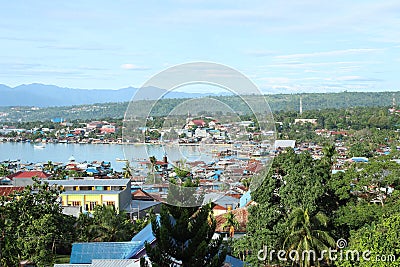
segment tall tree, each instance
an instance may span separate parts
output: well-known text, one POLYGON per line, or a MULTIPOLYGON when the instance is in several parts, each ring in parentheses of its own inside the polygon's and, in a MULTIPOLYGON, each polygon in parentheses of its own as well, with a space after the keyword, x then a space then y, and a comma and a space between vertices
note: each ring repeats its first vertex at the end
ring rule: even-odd
MULTIPOLYGON (((330 215, 337 206, 331 207, 331 192, 327 184, 331 176, 331 160, 314 160, 309 153, 296 154, 292 149, 289 149, 275 158, 269 171, 260 175, 265 176, 265 178, 258 188, 252 191, 252 199, 258 204, 249 207, 249 219, 247 227, 247 233, 243 240, 234 243, 234 250, 237 256, 241 256, 245 255, 245 260, 252 264, 261 264, 256 254, 259 250, 265 247, 269 249, 278 249, 282 247, 287 235, 287 226, 289 222, 290 214, 295 210, 300 207, 312 214, 316 214, 320 211, 330 215), (237 245, 244 249, 246 251, 240 251, 237 245)), ((262 263, 266 265, 278 262, 279 260, 275 254, 273 259, 268 258, 262 263)))
POLYGON ((4 266, 16 266, 21 260, 27 260, 35 262, 37 266, 47 266, 52 264, 58 246, 62 246, 72 242, 73 234, 73 227, 75 219, 70 216, 62 214, 61 206, 58 200, 60 192, 60 188, 54 186, 50 186, 45 182, 40 182, 34 178, 34 185, 26 187, 23 191, 11 194, 9 197, 4 197, 0 199, 1 214, 2 238, 1 264, 4 266))
POLYGON ((10 174, 10 173, 6 165, 2 164, 0 164, 0 177, 4 177, 10 174))
POLYGON ((379 221, 368 224, 356 231, 351 232, 350 242, 348 247, 344 248, 342 261, 337 263, 336 265, 342 267, 358 266, 367 267, 389 267, 400 266, 400 253, 399 249, 400 245, 399 237, 400 227, 400 214, 397 207, 397 212, 390 214, 390 216, 382 218, 379 221))
POLYGON ((81 235, 77 237, 82 241, 91 242, 112 242, 127 241, 131 239, 135 232, 134 226, 132 222, 128 219, 126 213, 122 211, 118 213, 113 205, 103 205, 101 206, 99 205, 95 207, 92 218, 86 214, 81 214, 78 219, 77 226, 77 232, 81 235))
MULTIPOLYGON (((297 208, 291 213, 289 221, 289 232, 284 242, 284 247, 289 255, 294 250, 296 257, 293 263, 297 263, 301 267, 320 266, 321 263, 318 258, 322 255, 321 251, 328 251, 329 248, 334 248, 336 245, 335 240, 323 229, 326 229, 328 222, 328 218, 324 213, 319 212, 313 216, 310 215, 307 209, 297 208), (311 251, 315 253, 313 255, 305 253, 311 251)), ((325 262, 329 262, 328 254, 323 254, 325 262)))
POLYGON ((216 227, 216 223, 212 213, 212 209, 213 205, 211 203, 200 207, 178 207, 165 204, 162 208, 159 223, 156 219, 152 221, 152 229, 157 241, 153 248, 150 244, 146 244, 146 251, 152 263, 152 266, 158 267, 177 266, 189 267, 218 266, 222 266, 226 256, 226 251, 221 249, 222 237, 216 239, 212 239, 216 227))
POLYGON ((123 168, 123 177, 126 178, 131 178, 132 176, 132 172, 131 168, 130 163, 129 161, 126 161, 125 166, 123 168))

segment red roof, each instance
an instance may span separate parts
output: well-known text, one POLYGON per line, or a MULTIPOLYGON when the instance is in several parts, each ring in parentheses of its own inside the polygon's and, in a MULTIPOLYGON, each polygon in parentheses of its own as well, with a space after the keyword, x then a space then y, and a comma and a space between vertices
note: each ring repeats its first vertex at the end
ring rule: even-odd
POLYGON ((130 195, 132 195, 132 199, 141 200, 155 200, 155 198, 148 193, 140 189, 137 190, 130 195))
POLYGON ((50 175, 45 173, 42 171, 20 171, 18 172, 10 175, 7 177, 12 179, 17 178, 30 178, 35 177, 44 179, 50 177, 50 175))
POLYGON ((216 210, 227 210, 227 207, 226 207, 216 204, 213 209, 216 210))
POLYGON ((203 126, 207 123, 205 123, 204 120, 194 120, 192 121, 195 125, 199 126, 203 126))
MULTIPOLYGON (((246 232, 246 228, 248 221, 248 213, 247 208, 240 208, 230 211, 235 215, 235 219, 237 220, 239 224, 239 228, 234 231, 237 232, 246 232)), ((218 232, 228 232, 229 230, 222 227, 225 222, 226 222, 225 214, 221 214, 216 216, 215 218, 217 226, 215 231, 218 232)))
POLYGON ((261 171, 264 167, 262 163, 258 161, 250 161, 247 166, 246 169, 248 171, 252 173, 257 173, 261 171))
POLYGON ((21 186, 14 187, 16 186, 0 186, 0 196, 8 196, 14 192, 14 191, 18 191, 19 192, 23 190, 25 188, 21 186))

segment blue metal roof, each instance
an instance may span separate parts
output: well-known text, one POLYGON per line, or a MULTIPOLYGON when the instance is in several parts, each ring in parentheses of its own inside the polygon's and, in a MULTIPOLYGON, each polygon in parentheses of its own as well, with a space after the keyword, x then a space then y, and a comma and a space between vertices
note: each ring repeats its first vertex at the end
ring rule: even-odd
POLYGON ((128 211, 132 209, 136 210, 139 209, 139 211, 142 211, 154 206, 158 205, 162 202, 151 201, 141 200, 132 200, 131 203, 132 204, 125 209, 128 211))
POLYGON ((93 259, 129 259, 133 252, 138 250, 141 246, 140 242, 134 241, 136 242, 102 242, 80 243, 73 243, 70 261, 71 264, 91 264, 93 259))
POLYGON ((211 202, 220 205, 224 207, 228 205, 232 205, 234 208, 239 205, 240 200, 223 194, 224 193, 206 193, 204 197, 203 204, 205 204, 211 202))
POLYGON ((47 182, 51 185, 58 184, 56 185, 65 186, 127 186, 127 185, 130 181, 130 179, 88 179, 80 180, 76 179, 78 180, 47 180, 47 182))
POLYGON ((129 257, 129 258, 133 258, 145 249, 145 242, 151 243, 154 242, 155 238, 152 231, 152 224, 150 223, 145 227, 137 234, 133 237, 131 241, 139 243, 138 249, 137 249, 130 254, 129 257))
POLYGON ((229 266, 236 267, 242 267, 244 266, 244 262, 240 260, 237 258, 227 255, 226 254, 225 262, 232 264, 229 266))
POLYGON ((241 196, 240 201, 240 206, 241 208, 247 205, 251 200, 251 195, 250 190, 248 191, 241 196))
POLYGON ((87 171, 85 172, 90 173, 95 173, 96 174, 100 172, 96 169, 94 168, 89 168, 85 170, 87 171))
POLYGON ((364 157, 352 157, 351 160, 355 162, 368 162, 368 158, 364 157))
POLYGON ((232 264, 229 266, 236 267, 242 267, 244 266, 244 262, 236 258, 229 255, 227 255, 225 259, 226 264, 227 263, 228 263, 232 264))

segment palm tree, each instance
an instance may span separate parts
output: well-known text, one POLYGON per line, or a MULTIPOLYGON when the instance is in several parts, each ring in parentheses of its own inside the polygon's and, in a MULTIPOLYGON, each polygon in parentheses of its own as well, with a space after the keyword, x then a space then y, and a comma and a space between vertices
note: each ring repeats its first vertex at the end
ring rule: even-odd
POLYGON ((323 159, 325 163, 331 164, 335 161, 335 157, 337 153, 334 144, 328 144, 330 145, 325 145, 322 149, 323 155, 324 155, 323 159))
POLYGON ((235 228, 238 229, 239 225, 239 223, 236 218, 236 217, 235 213, 234 215, 231 211, 223 215, 226 221, 225 221, 222 226, 223 229, 228 228, 229 228, 229 234, 230 238, 233 238, 234 234, 235 228))
POLYGON ((93 215, 93 220, 94 224, 90 226, 89 232, 94 236, 94 241, 99 242, 115 242, 126 241, 130 239, 134 232, 134 227, 130 220, 127 217, 125 212, 118 212, 113 205, 99 205, 95 207, 93 215))
POLYGON ((150 156, 149 158, 151 166, 151 171, 153 178, 153 183, 155 183, 155 174, 156 164, 157 160, 155 156, 150 156))
MULTIPOLYGON (((308 211, 300 207, 294 210, 291 214, 289 221, 289 230, 290 232, 284 242, 284 247, 289 255, 290 252, 296 251, 296 255, 297 259, 293 262, 292 266, 308 267, 313 265, 320 266, 320 262, 316 260, 323 253, 319 253, 323 250, 328 251, 329 247, 335 247, 335 240, 325 231, 320 229, 327 227, 328 217, 320 211, 315 216, 310 216, 308 211), (311 251, 315 253, 315 257, 311 257, 311 253, 303 253, 311 251), (307 254, 307 258, 303 256, 307 254)), ((325 260, 329 262, 328 256, 325 252, 325 260)))
POLYGON ((48 161, 44 168, 44 170, 49 172, 49 173, 53 174, 55 166, 54 165, 52 162, 53 161, 48 161))
POLYGON ((5 176, 4 177, 10 174, 10 173, 6 165, 0 164, 0 177, 1 177, 5 176))
POLYGON ((128 178, 132 177, 131 167, 129 161, 126 161, 125 167, 123 169, 123 176, 124 178, 128 178))

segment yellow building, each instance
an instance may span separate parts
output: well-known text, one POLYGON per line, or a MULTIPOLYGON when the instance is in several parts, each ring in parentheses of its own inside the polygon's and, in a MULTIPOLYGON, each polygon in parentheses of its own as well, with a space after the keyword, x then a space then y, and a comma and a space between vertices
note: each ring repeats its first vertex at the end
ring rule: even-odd
POLYGON ((64 191, 61 195, 62 207, 80 207, 81 211, 93 212, 95 205, 114 205, 118 211, 126 209, 130 205, 131 199, 131 184, 130 179, 106 179, 80 178, 82 179, 68 180, 48 180, 49 184, 52 185, 56 184, 62 187, 64 191))

